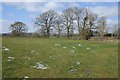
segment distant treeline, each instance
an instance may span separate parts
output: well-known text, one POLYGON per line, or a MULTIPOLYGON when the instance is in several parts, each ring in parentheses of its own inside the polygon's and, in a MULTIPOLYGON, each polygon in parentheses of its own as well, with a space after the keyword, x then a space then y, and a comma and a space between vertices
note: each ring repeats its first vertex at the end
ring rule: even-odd
MULTIPOLYGON (((19 36, 16 36, 11 33, 2 33, 4 34, 0 34, 1 37, 31 37, 36 38, 34 37, 43 38, 47 38, 49 37, 41 35, 34 33, 25 33, 19 36)), ((106 33, 108 34, 104 34, 104 38, 110 37, 109 38, 111 37, 116 39, 120 39, 120 35, 119 37, 118 34, 110 33, 106 33)), ((64 38, 68 38, 67 35, 68 34, 64 34, 60 36, 57 35, 59 34, 55 34, 51 35, 51 37, 55 37, 58 38, 56 37, 64 38)), ((69 35, 71 36, 69 38, 73 39, 80 40, 79 34, 74 34, 74 36, 69 35)), ((98 39, 98 36, 100 40, 100 35, 99 34, 97 35, 98 34, 93 34, 91 38, 93 37, 97 37, 98 39)), ((86 40, 88 40, 87 38, 86 40)), ((90 38, 89 37, 89 39, 90 39, 90 38)))

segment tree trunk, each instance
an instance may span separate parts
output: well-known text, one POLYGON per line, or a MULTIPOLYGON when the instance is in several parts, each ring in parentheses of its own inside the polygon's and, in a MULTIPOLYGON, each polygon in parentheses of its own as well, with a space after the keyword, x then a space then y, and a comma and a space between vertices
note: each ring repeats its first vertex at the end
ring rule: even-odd
POLYGON ((79 20, 80 22, 79 18, 79 16, 77 22, 78 26, 78 30, 79 34, 79 40, 81 37, 81 32, 80 28, 80 24, 79 20))
POLYGON ((69 29, 68 18, 67 19, 67 36, 69 39, 69 29))
POLYGON ((74 31, 73 20, 72 22, 72 37, 74 33, 74 31))
POLYGON ((60 37, 60 27, 58 22, 58 37, 60 37))
POLYGON ((81 40, 84 39, 85 39, 85 21, 84 21, 81 33, 81 40))
POLYGON ((47 37, 51 36, 50 35, 50 32, 48 28, 47 30, 47 37))
POLYGON ((69 27, 67 27, 67 36, 69 39, 69 27))

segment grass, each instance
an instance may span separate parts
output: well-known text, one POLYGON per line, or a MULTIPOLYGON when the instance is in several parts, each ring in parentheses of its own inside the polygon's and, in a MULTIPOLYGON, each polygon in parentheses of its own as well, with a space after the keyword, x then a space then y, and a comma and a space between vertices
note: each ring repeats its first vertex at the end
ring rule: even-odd
POLYGON ((106 42, 90 41, 70 40, 66 39, 62 39, 54 38, 49 39, 29 38, 10 38, 3 37, 3 47, 6 47, 10 49, 9 51, 3 51, 2 58, 2 76, 8 78, 24 78, 22 77, 27 76, 30 78, 77 78, 75 77, 84 78, 117 78, 118 76, 118 47, 117 42, 106 42), (32 68, 37 62, 39 62, 42 61, 49 66, 49 68, 44 70, 32 68), (14 57, 16 58, 11 61, 7 61, 9 56, 14 57), (80 64, 76 66, 76 62, 80 62, 80 64), (76 52, 71 52, 69 51, 73 49, 76 52), (84 45, 82 46, 78 46, 78 44, 84 45), (57 46, 54 45, 57 44, 61 44, 57 46), (31 51, 35 51, 36 52, 31 52, 31 51), (66 47, 65 49, 62 47, 66 47), (72 48, 75 47, 75 49, 72 48), (30 58, 30 60, 27 59, 30 58), (91 49, 86 49, 89 48, 91 49), (29 58, 24 58, 27 57, 29 58))

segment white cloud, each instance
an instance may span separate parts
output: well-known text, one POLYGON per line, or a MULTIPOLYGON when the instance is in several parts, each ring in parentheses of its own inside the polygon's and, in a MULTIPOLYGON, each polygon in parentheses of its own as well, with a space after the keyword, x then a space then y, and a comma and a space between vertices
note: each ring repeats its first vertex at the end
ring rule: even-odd
POLYGON ((39 3, 35 2, 18 2, 20 3, 16 2, 10 2, 12 3, 7 2, 4 4, 16 7, 18 9, 25 9, 26 11, 33 12, 44 12, 44 11, 52 9, 57 11, 60 12, 61 8, 64 8, 64 5, 61 3, 59 3, 55 2, 57 3, 53 2, 45 2, 47 3, 43 2, 39 3), (21 5, 22 5, 22 6, 21 7, 21 5))
POLYGON ((107 26, 109 30, 107 31, 112 32, 118 27, 118 20, 107 19, 107 26))
POLYGON ((29 18, 33 20, 33 18, 34 20, 37 15, 29 14, 28 17, 29 18))
POLYGON ((24 6, 19 5, 18 9, 19 8, 20 9, 24 9, 30 12, 39 12, 40 10, 40 6, 41 8, 42 3, 33 3, 29 2, 20 3, 24 6))
MULTIPOLYGON (((80 7, 80 5, 79 4, 75 2, 73 3, 69 3, 66 5, 62 3, 56 2, 38 2, 40 3, 34 2, 5 2, 5 4, 16 7, 18 9, 22 9, 26 10, 30 12, 43 12, 51 9, 55 10, 60 13, 62 12, 60 11, 66 7, 71 7, 75 6, 80 7)), ((97 6, 95 7, 91 7, 91 10, 101 16, 103 15, 108 17, 113 16, 117 16, 118 14, 118 6, 113 6, 109 7, 105 6, 97 6)))
POLYGON ((116 20, 108 19, 107 22, 107 24, 113 26, 113 25, 117 25, 118 24, 118 20, 116 20))
POLYGON ((118 7, 116 6, 107 7, 105 6, 95 6, 97 7, 92 7, 91 10, 101 16, 111 17, 112 16, 118 16, 118 7))
POLYGON ((70 2, 72 3, 68 3, 68 7, 80 7, 80 5, 79 4, 75 2, 70 2))
POLYGON ((6 20, 4 20, 0 19, 0 24, 3 24, 1 25, 0 26, 2 26, 0 30, 0 33, 5 33, 10 32, 9 28, 11 23, 12 23, 12 21, 6 20))
POLYGON ((47 3, 46 3, 41 7, 40 8, 41 12, 42 12, 52 9, 58 11, 56 12, 60 12, 61 9, 64 8, 64 5, 61 3, 49 2, 47 3))
POLYGON ((38 3, 26 2, 5 2, 6 5, 8 5, 16 7, 18 9, 25 9, 25 10, 33 12, 37 10, 38 3))

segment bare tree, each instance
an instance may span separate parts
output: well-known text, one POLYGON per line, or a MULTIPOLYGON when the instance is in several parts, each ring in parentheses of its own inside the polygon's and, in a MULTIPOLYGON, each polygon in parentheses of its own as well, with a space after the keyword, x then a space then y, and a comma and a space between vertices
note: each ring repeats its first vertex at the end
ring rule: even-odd
POLYGON ((12 30, 13 35, 19 36, 24 33, 28 30, 28 27, 26 27, 26 24, 22 22, 14 22, 14 23, 10 25, 10 30, 12 30))
POLYGON ((74 10, 75 18, 77 22, 77 24, 79 35, 81 35, 81 31, 82 27, 80 19, 81 19, 81 17, 82 9, 78 8, 79 7, 74 7, 74 10))
POLYGON ((87 33, 87 38, 90 38, 92 36, 93 32, 92 30, 95 29, 95 23, 97 20, 97 14, 93 13, 90 11, 89 10, 88 16, 88 20, 87 33))
POLYGON ((101 40, 103 40, 104 35, 106 27, 106 17, 105 16, 101 16, 97 22, 98 28, 98 30, 100 34, 101 40))
POLYGON ((83 8, 82 11, 80 20, 81 22, 82 27, 80 28, 82 28, 81 31, 81 37, 80 35, 81 39, 86 39, 87 33, 88 20, 89 10, 88 8, 83 8))
POLYGON ((45 27, 40 27, 40 29, 39 27, 35 33, 37 35, 34 35, 39 37, 40 36, 45 37, 46 33, 45 27))
POLYGON ((63 16, 58 14, 54 22, 55 26, 55 30, 56 29, 58 33, 58 38, 61 34, 61 33, 63 26, 63 16))
MULTIPOLYGON (((36 18, 35 25, 38 27, 40 27, 39 31, 40 30, 41 30, 44 36, 45 35, 50 36, 51 33, 49 32, 52 32, 52 29, 55 30, 57 31, 58 35, 59 36, 60 36, 62 31, 61 31, 64 27, 67 32, 67 37, 70 37, 71 34, 73 36, 75 28, 75 27, 77 25, 78 30, 80 38, 81 39, 88 39, 92 36, 93 32, 93 29, 95 29, 95 26, 97 22, 98 30, 101 36, 105 34, 104 33, 105 29, 104 29, 106 26, 106 18, 104 16, 99 18, 98 22, 97 20, 98 18, 97 14, 96 14, 92 12, 91 11, 89 8, 85 8, 71 7, 72 8, 68 8, 64 10, 62 15, 58 15, 54 10, 50 10, 42 13, 36 18), (76 24, 76 25, 75 24, 74 26, 74 21, 76 24), (53 28, 54 26, 54 29, 53 28)), ((57 33, 53 31, 53 34, 55 33, 57 33)))
POLYGON ((50 10, 48 11, 47 11, 41 14, 36 18, 35 25, 38 27, 44 27, 44 30, 46 30, 46 33, 49 38, 50 34, 50 28, 55 26, 53 24, 53 23, 56 17, 56 12, 54 10, 50 10))
POLYGON ((71 29, 71 33, 73 36, 73 31, 74 27, 73 24, 74 16, 74 12, 73 8, 69 8, 63 11, 64 23, 64 24, 67 30, 67 37, 71 36, 70 35, 70 31, 71 29))

